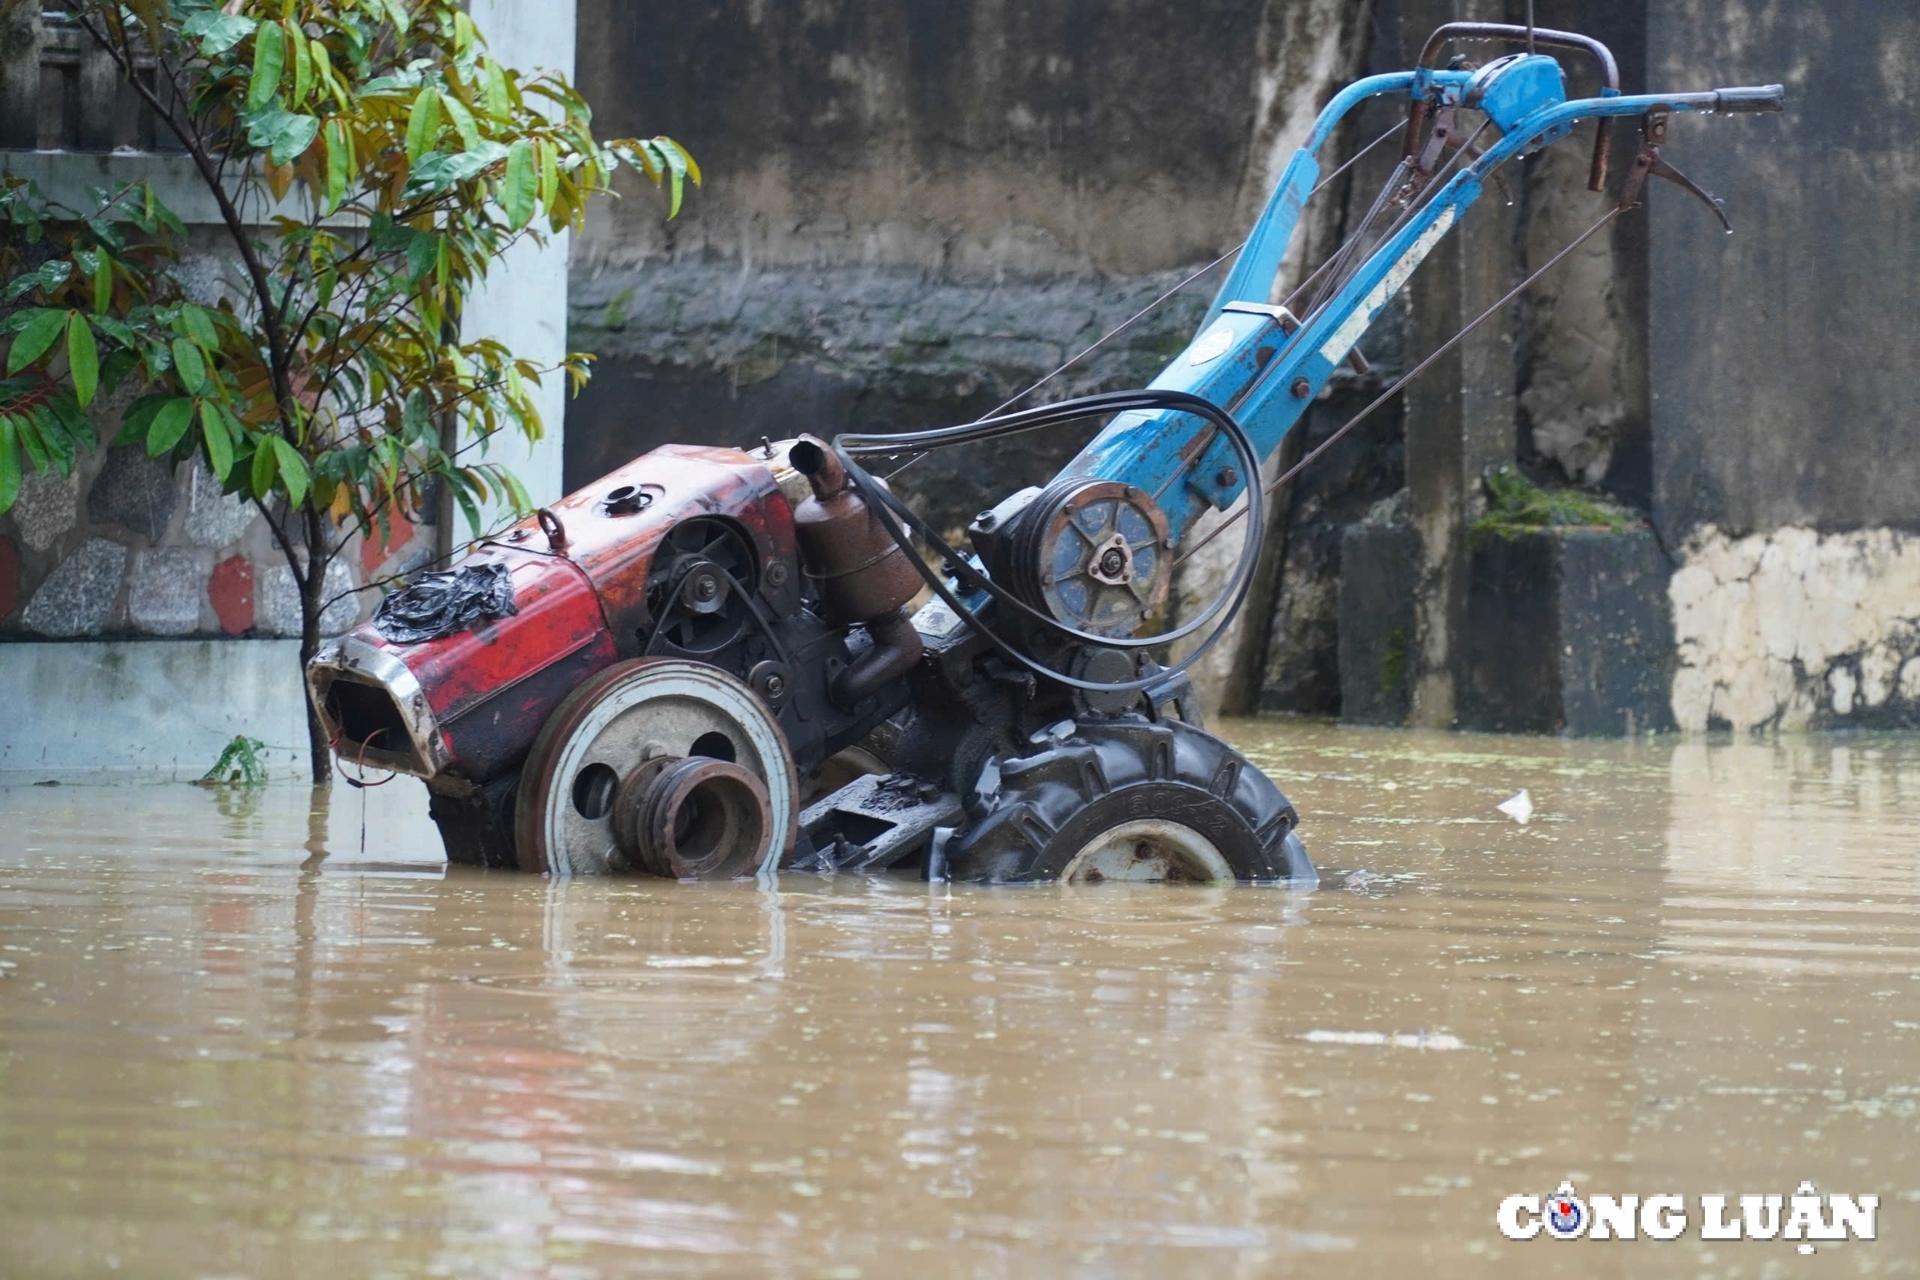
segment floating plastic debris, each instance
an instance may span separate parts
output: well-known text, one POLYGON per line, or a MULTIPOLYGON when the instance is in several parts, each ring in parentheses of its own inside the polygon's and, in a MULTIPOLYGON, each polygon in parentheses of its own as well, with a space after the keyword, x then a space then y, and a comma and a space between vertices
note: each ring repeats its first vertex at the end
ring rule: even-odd
POLYGON ((1523 827, 1528 824, 1534 811, 1534 806, 1528 790, 1523 788, 1517 794, 1502 802, 1497 806, 1498 810, 1510 817, 1523 827))

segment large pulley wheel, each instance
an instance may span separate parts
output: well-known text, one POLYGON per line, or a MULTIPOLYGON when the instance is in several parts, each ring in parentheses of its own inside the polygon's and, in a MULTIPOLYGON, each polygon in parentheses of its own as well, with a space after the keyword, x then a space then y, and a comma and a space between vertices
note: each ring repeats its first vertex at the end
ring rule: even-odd
POLYGON ((1268 778, 1220 739, 1179 721, 1152 721, 1137 715, 1063 726, 1024 754, 991 760, 969 805, 972 826, 946 849, 949 878, 994 883, 1049 881, 1312 881, 1317 876, 1295 829, 1296 812, 1268 778))
POLYGON ((676 878, 728 878, 773 869, 794 840, 800 805, 794 761, 773 713, 747 685, 711 665, 679 659, 640 659, 617 664, 584 683, 553 712, 533 744, 519 782, 514 819, 516 853, 524 871, 583 876, 631 869, 676 878))
POLYGON ((1057 484, 1041 494, 1023 515, 1012 551, 1014 589, 1054 618, 1078 630, 1114 637, 1132 636, 1164 603, 1173 574, 1168 517, 1149 494, 1123 482, 1074 479, 1057 484))

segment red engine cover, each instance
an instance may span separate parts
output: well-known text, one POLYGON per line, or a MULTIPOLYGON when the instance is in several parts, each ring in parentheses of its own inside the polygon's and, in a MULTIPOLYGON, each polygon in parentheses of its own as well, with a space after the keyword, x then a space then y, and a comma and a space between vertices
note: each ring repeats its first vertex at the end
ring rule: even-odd
MULTIPOLYGON (((518 612, 430 642, 407 645, 386 641, 369 622, 356 628, 349 639, 398 660, 417 682, 451 766, 472 780, 483 781, 518 762, 555 706, 586 677, 639 650, 652 625, 646 606, 646 585, 656 550, 668 530, 694 516, 727 518, 749 536, 759 556, 759 594, 778 615, 799 608, 792 513, 769 468, 739 450, 673 445, 650 452, 549 508, 561 537, 550 538, 538 519, 528 519, 455 563, 504 563, 510 570, 518 612)), ((390 689, 398 705, 406 705, 406 692, 390 689)), ((341 741, 343 755, 358 744, 341 741)))

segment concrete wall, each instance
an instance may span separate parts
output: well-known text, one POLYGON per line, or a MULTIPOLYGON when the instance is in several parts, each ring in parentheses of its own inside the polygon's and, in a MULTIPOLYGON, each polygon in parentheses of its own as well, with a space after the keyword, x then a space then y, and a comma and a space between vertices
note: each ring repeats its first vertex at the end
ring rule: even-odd
MULTIPOLYGON (((674 135, 700 159, 708 184, 670 224, 651 190, 594 212, 576 253, 572 342, 601 356, 594 382, 572 410, 567 482, 578 485, 632 455, 673 438, 734 443, 806 430, 895 429, 966 420, 1026 386, 1238 239, 1324 97, 1356 67, 1357 7, 1346 0, 1216 0, 1204 5, 982 0, 826 0, 797 6, 746 0, 661 8, 588 0, 581 7, 580 79, 606 132, 674 135)), ((954 526, 1022 483, 1045 478, 1085 437, 1067 430, 1004 455, 932 458, 904 480, 937 520, 954 526)), ((1049 397, 1146 383, 1185 343, 1216 279, 1207 281, 1050 386, 1049 397)))
POLYGON ((274 775, 297 776, 306 770, 304 693, 296 680, 298 641, 176 641, 0 644, 0 687, 8 691, 5 715, 0 720, 0 772, 29 770, 45 775, 110 768, 153 769, 195 779, 205 773, 236 733, 250 735, 265 743, 264 760, 274 775))
MULTIPOLYGON (((543 245, 523 240, 489 271, 487 280, 468 301, 462 320, 463 341, 492 336, 519 356, 550 368, 566 356, 570 233, 564 231, 543 245)), ((473 0, 469 12, 495 55, 524 72, 552 71, 573 79, 576 41, 575 7, 571 0, 473 0)), ((570 389, 563 373, 546 376, 531 395, 547 428, 543 440, 502 439, 490 445, 489 458, 514 470, 537 506, 564 497, 563 470, 564 426, 570 389)), ((496 502, 487 514, 496 522, 511 510, 507 504, 496 502)), ((466 536, 462 522, 460 534, 448 542, 450 546, 466 536)))
POLYGON ((1920 722, 1920 591, 1912 532, 1920 528, 1920 451, 1913 447, 1914 404, 1920 403, 1920 233, 1920 155, 1912 142, 1920 129, 1920 9, 1858 0, 1787 6, 1752 0, 1680 0, 1648 10, 1651 59, 1664 80, 1714 84, 1784 81, 1790 102, 1783 116, 1677 121, 1667 155, 1726 202, 1736 233, 1722 236, 1703 210, 1671 188, 1654 192, 1651 330, 1656 523, 1683 565, 1671 586, 1682 657, 1673 697, 1676 717, 1689 728, 1920 722))

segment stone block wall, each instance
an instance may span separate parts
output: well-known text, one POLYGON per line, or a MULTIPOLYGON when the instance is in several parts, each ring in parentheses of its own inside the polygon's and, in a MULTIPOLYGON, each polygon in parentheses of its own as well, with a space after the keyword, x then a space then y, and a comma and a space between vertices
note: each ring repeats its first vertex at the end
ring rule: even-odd
MULTIPOLYGON (((224 493, 200 462, 173 468, 135 448, 112 450, 79 460, 70 478, 47 475, 27 478, 15 507, 0 519, 0 642, 128 637, 298 637, 302 625, 295 579, 265 520, 252 504, 224 493)), ((433 532, 396 519, 390 544, 357 539, 328 568, 328 593, 340 596, 323 617, 323 630, 332 635, 352 627, 379 597, 368 585, 423 564, 432 556, 433 532)))
MULTIPOLYGON (((28 474, 13 508, 0 517, 0 642, 116 638, 297 638, 301 627, 297 582, 265 518, 250 501, 227 494, 200 460, 174 467, 134 445, 80 456, 70 476, 28 474)), ((347 631, 378 601, 377 583, 426 564, 434 555, 434 531, 396 517, 385 542, 355 538, 328 568, 328 593, 339 597, 323 617, 324 633, 347 631)), ((189 294, 211 304, 233 287, 234 264, 219 252, 210 231, 197 231, 179 270, 189 294)), ((130 386, 92 406, 95 434, 102 442, 115 439, 130 386)), ((36 152, 41 167, 58 157, 36 152)))

